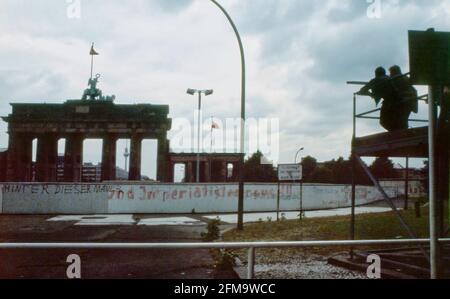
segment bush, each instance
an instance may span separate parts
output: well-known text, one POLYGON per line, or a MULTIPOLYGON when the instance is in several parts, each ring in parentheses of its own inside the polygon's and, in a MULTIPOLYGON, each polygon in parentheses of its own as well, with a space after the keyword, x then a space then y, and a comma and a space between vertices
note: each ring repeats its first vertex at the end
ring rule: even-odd
POLYGON ((210 221, 207 226, 207 232, 201 234, 202 237, 205 242, 210 242, 215 240, 219 238, 220 234, 220 230, 219 227, 220 223, 221 223, 219 218, 217 218, 215 219, 210 221))
POLYGON ((236 264, 235 260, 237 256, 237 255, 227 250, 223 251, 221 251, 218 257, 216 265, 216 268, 221 269, 229 269, 235 266, 236 264))

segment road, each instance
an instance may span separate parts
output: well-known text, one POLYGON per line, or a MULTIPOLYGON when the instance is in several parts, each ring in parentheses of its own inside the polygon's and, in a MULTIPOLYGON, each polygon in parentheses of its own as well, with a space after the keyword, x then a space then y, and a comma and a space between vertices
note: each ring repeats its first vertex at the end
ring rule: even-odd
MULTIPOLYGON (((41 250, 16 249, 12 250, 0 250, 0 278, 53 278, 62 279, 66 278, 66 270, 69 265, 66 261, 69 254, 78 254, 81 259, 81 276, 88 279, 125 278, 176 279, 236 278, 234 271, 215 270, 214 261, 209 250, 174 250, 164 249, 150 250, 146 249, 108 250, 41 250)), ((81 224, 82 220, 48 221, 55 216, 19 215, 0 215, 0 242, 177 242, 201 242, 200 233, 206 230, 206 222, 194 219, 194 223, 173 223, 160 225, 161 217, 156 220, 156 216, 148 216, 122 215, 103 218, 99 216, 89 216, 83 219, 89 223, 81 224), (131 218, 131 223, 118 223, 117 219, 127 222, 131 218), (141 221, 152 225, 140 225, 141 221), (109 220, 99 224, 104 219, 109 220)))

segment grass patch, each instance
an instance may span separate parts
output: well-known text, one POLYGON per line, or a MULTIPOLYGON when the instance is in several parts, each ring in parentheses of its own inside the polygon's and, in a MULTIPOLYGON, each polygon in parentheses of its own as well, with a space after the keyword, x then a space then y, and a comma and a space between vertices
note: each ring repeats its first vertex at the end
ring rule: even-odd
MULTIPOLYGON (((314 240, 346 240, 350 239, 350 216, 335 216, 337 217, 315 218, 304 218, 302 221, 298 220, 287 220, 276 222, 262 222, 246 225, 244 231, 233 230, 226 233, 223 237, 224 241, 291 241, 314 240)), ((356 215, 356 239, 386 239, 409 238, 409 236, 393 212, 388 212, 384 213, 377 213, 356 215)), ((262 263, 270 263, 285 262, 291 258, 296 258, 301 257, 305 258, 316 255, 325 257, 335 253, 345 251, 349 249, 348 247, 333 248, 284 249, 258 249, 257 260, 262 263)), ((402 215, 420 239, 428 237, 428 209, 422 208, 422 218, 416 218, 414 210, 405 211, 401 211, 402 215)), ((243 262, 246 261, 246 250, 237 250, 233 252, 238 255, 243 262)), ((370 247, 360 248, 363 249, 369 249, 370 247)), ((380 246, 375 246, 375 248, 380 248, 380 246)))

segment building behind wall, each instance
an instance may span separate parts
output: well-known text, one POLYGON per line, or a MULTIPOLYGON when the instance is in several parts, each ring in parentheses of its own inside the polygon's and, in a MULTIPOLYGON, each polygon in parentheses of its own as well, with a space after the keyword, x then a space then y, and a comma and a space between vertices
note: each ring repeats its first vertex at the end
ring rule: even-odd
MULTIPOLYGON (((223 153, 200 153, 200 160, 199 183, 209 183, 238 182, 239 165, 241 154, 223 153)), ((183 182, 188 183, 192 183, 197 182, 196 174, 197 174, 197 153, 169 153, 167 165, 168 169, 166 170, 168 182, 175 182, 175 169, 176 165, 184 165, 184 177, 183 182)))

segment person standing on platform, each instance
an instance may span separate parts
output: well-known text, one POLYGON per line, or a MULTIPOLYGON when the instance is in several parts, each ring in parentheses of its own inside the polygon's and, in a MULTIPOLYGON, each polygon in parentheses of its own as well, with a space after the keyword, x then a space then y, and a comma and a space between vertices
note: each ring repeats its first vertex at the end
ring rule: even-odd
POLYGON ((418 94, 416 89, 412 85, 409 78, 405 75, 403 75, 400 66, 394 65, 389 69, 390 73, 391 82, 400 100, 398 107, 398 123, 397 125, 398 129, 408 129, 409 127, 408 123, 409 117, 412 112, 418 113, 418 94))
POLYGON ((381 109, 380 123, 386 130, 390 131, 394 131, 402 129, 402 128, 398 119, 399 104, 400 100, 398 94, 395 89, 391 82, 391 78, 386 74, 386 70, 382 67, 378 67, 375 71, 375 77, 356 94, 360 95, 372 97, 375 101, 377 106, 383 98, 382 108, 381 109))

